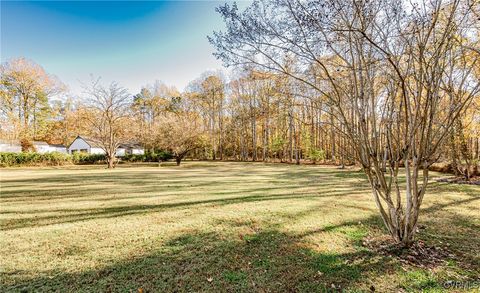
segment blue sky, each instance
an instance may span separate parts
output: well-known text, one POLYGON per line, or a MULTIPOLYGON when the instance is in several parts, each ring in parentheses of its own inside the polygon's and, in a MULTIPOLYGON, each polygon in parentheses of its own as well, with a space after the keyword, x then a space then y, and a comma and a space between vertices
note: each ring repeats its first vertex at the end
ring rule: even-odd
MULTIPOLYGON (((130 90, 132 94, 137 93, 143 85, 160 80, 181 90, 192 80, 199 76, 203 71, 221 68, 221 63, 212 56, 213 49, 205 37, 213 31, 223 29, 223 23, 214 9, 223 2, 211 1, 148 1, 144 2, 110 1, 103 2, 89 1, 61 1, 41 2, 1 1, 1 62, 16 57, 28 57, 44 67, 48 72, 56 75, 69 86, 72 93, 76 95, 81 93, 81 82, 88 82, 91 74, 102 77, 105 82, 116 81, 130 90)), ((247 2, 243 1, 238 6, 246 6, 247 2)))

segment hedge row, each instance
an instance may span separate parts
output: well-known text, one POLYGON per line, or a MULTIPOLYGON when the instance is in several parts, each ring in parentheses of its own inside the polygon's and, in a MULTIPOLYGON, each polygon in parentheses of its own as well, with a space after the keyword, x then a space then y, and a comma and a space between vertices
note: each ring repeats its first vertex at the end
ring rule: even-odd
POLYGON ((4 152, 0 152, 0 167, 21 166, 54 166, 70 164, 92 164, 106 161, 105 160, 105 156, 100 154, 73 153, 73 155, 56 152, 45 153, 25 152, 20 153, 4 152))
MULTIPOLYGON (((6 152, 0 152, 0 167, 21 166, 54 166, 70 164, 89 164, 104 163, 106 160, 105 155, 101 154, 75 153, 71 155, 57 152, 46 153, 24 152, 20 153, 6 152)), ((155 153, 148 152, 141 155, 127 155, 121 158, 122 161, 131 162, 152 162, 167 161, 173 157, 170 153, 161 151, 163 152, 155 153)))
POLYGON ((126 155, 122 157, 122 161, 131 162, 153 162, 166 161, 173 158, 172 154, 168 152, 162 151, 158 153, 156 153, 148 152, 144 154, 134 154, 126 155))
POLYGON ((78 152, 71 155, 73 164, 88 164, 105 163, 106 161, 106 156, 103 154, 96 154, 80 153, 78 152))

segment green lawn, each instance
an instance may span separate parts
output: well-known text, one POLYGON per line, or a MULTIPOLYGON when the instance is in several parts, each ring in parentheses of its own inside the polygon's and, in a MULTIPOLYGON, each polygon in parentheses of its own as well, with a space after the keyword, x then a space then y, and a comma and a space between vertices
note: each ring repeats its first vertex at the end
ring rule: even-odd
POLYGON ((363 173, 330 167, 277 164, 185 162, 182 166, 123 165, 114 170, 107 170, 100 166, 74 166, 58 168, 19 168, 1 169, 1 230, 0 235, 1 291, 92 291, 149 292, 253 292, 320 292, 341 290, 366 291, 373 285, 378 293, 399 289, 415 292, 420 290, 442 292, 445 280, 475 280, 480 274, 480 187, 433 182, 424 201, 419 238, 431 245, 446 247, 452 254, 444 264, 428 270, 403 264, 396 258, 380 255, 363 246, 361 241, 366 237, 379 237, 384 231, 363 173))

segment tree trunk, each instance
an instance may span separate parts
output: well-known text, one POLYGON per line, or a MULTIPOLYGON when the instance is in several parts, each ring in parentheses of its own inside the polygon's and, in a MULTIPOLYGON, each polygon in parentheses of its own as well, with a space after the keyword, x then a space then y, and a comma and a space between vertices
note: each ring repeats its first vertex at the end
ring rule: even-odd
POLYGON ((257 136, 256 127, 257 129, 256 122, 256 115, 253 109, 252 111, 251 124, 252 142, 252 161, 257 161, 257 136))
POLYGON ((478 160, 480 160, 480 138, 476 138, 475 147, 475 158, 478 160))
POLYGON ((459 176, 460 174, 458 167, 457 156, 456 144, 455 139, 455 131, 453 126, 450 134, 450 138, 451 156, 451 164, 452 170, 456 176, 459 176))
POLYGON ((108 168, 110 169, 115 168, 115 155, 109 155, 111 154, 107 155, 107 160, 108 168))
MULTIPOLYGON (((300 141, 299 143, 300 137, 300 126, 296 127, 294 125, 294 133, 295 153, 295 162, 298 166, 300 163, 300 141)), ((299 123, 300 125, 300 122, 299 123)))
POLYGON ((398 179, 398 165, 388 167, 389 174, 392 178, 392 185, 388 184, 388 181, 381 169, 381 163, 371 169, 365 170, 370 182, 375 202, 380 212, 381 217, 389 233, 398 244, 406 248, 410 247, 413 243, 417 228, 417 222, 421 205, 428 181, 428 167, 425 162, 421 166, 416 158, 413 158, 412 162, 405 160, 405 168, 406 186, 404 191, 405 195, 403 199, 405 203, 401 203, 402 199, 398 179), (420 169, 423 172, 420 185, 418 182, 420 169))
POLYGON ((270 107, 270 100, 268 94, 265 98, 265 100, 262 105, 262 110, 264 114, 263 120, 262 143, 263 143, 262 148, 262 159, 264 162, 267 161, 269 144, 269 119, 270 113, 269 115, 270 107))
POLYGON ((219 146, 219 150, 220 160, 223 160, 223 151, 224 153, 223 146, 223 133, 224 129, 222 128, 224 127, 223 122, 223 97, 221 97, 219 107, 218 119, 219 127, 219 140, 218 144, 219 146))
POLYGON ((176 165, 179 166, 180 166, 182 158, 182 157, 177 156, 175 159, 176 159, 176 165))
POLYGON ((292 163, 294 152, 293 133, 293 119, 292 114, 293 113, 289 112, 289 148, 288 161, 292 163))
POLYGON ((333 114, 330 115, 330 119, 331 139, 331 158, 334 163, 335 163, 336 159, 335 152, 336 154, 335 143, 335 130, 333 126, 334 120, 333 114))

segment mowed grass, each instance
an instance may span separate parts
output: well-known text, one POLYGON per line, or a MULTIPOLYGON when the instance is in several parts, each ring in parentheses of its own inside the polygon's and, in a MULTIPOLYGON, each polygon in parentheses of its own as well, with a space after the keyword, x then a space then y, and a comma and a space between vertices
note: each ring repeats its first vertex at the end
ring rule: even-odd
POLYGON ((376 237, 385 233, 370 192, 369 185, 361 172, 320 166, 299 166, 286 164, 185 162, 182 166, 122 165, 114 170, 107 170, 100 166, 80 166, 56 168, 21 168, 1 169, 1 230, 0 235, 1 291, 45 291, 96 292, 100 291, 139 292, 287 292, 368 291, 374 287, 377 292, 404 290, 443 292, 443 282, 450 280, 460 281, 475 280, 480 274, 480 187, 433 182, 426 196, 420 220, 419 238, 431 245, 446 247, 452 256, 443 264, 431 269, 418 268, 403 264, 396 258, 375 253, 362 245, 364 237, 376 237))

